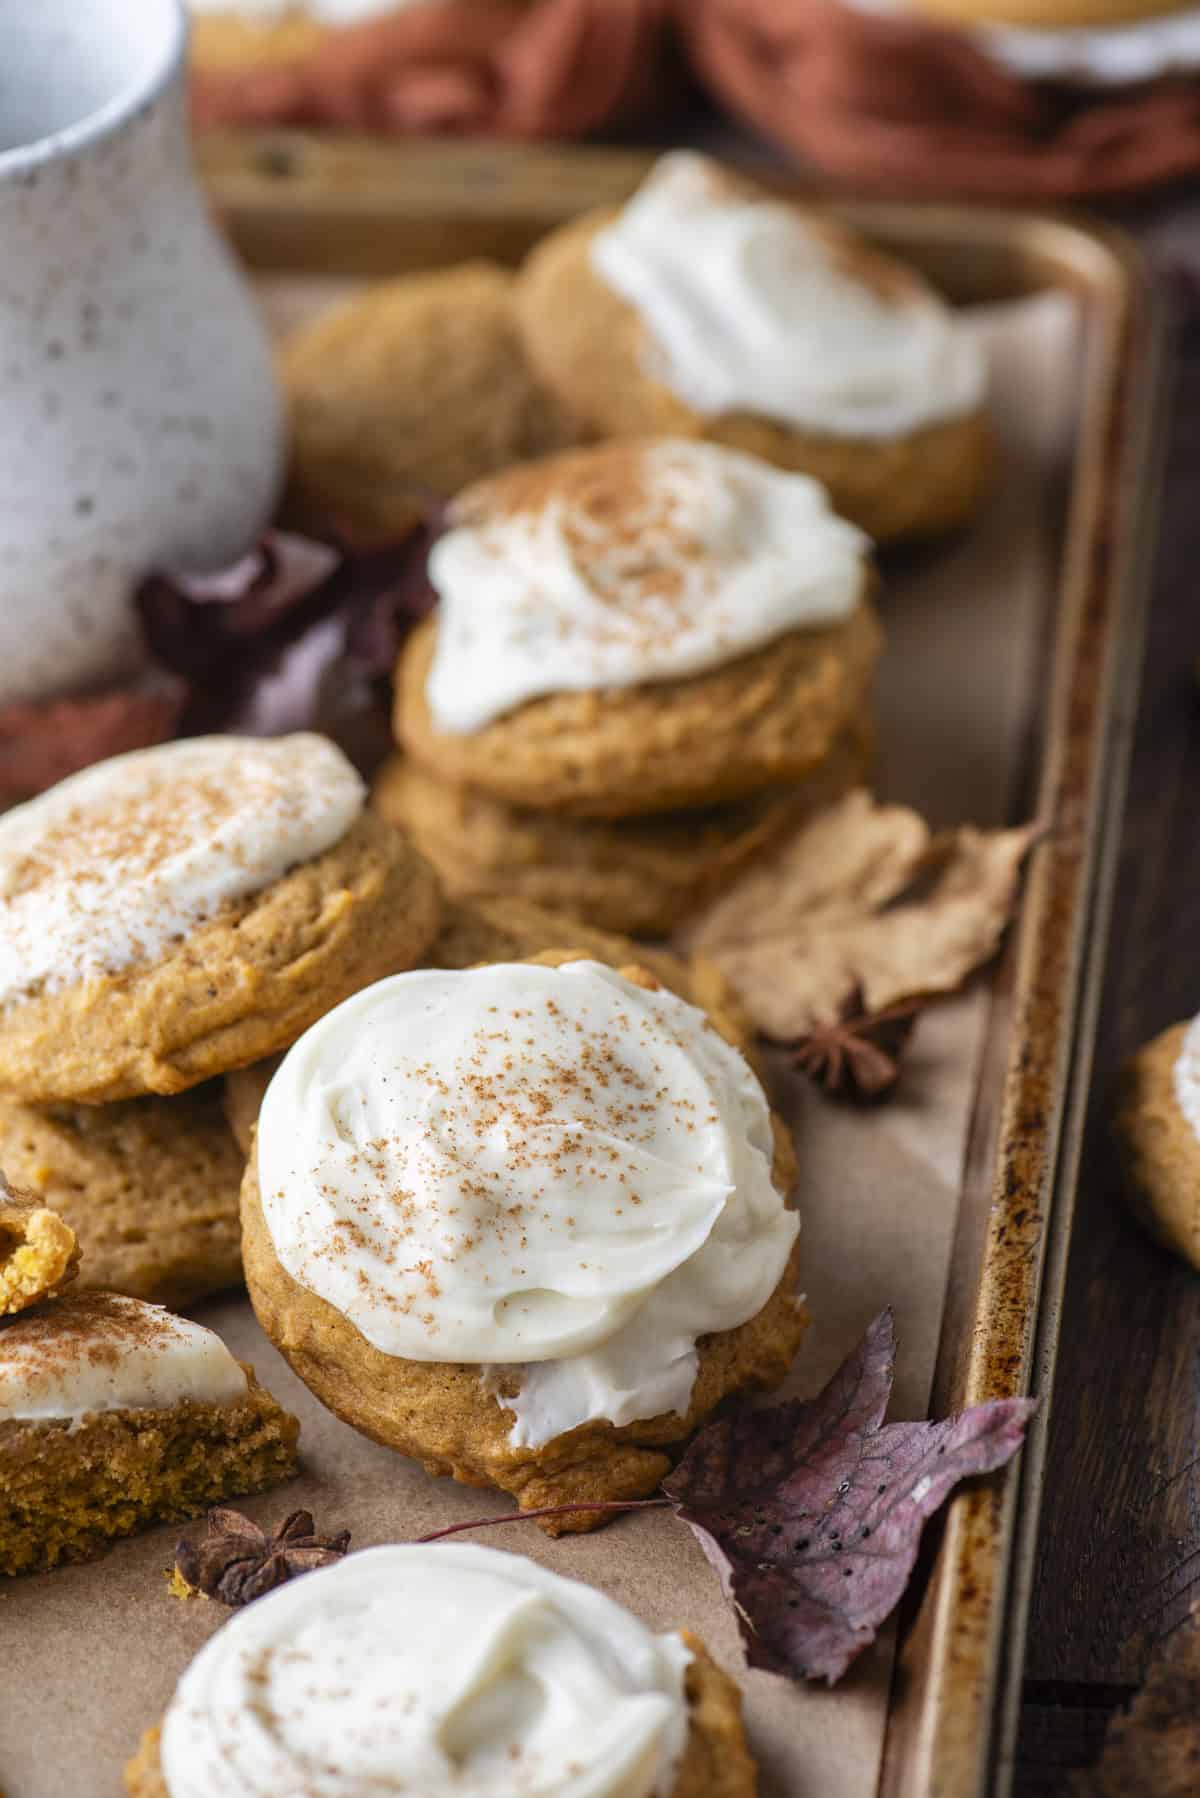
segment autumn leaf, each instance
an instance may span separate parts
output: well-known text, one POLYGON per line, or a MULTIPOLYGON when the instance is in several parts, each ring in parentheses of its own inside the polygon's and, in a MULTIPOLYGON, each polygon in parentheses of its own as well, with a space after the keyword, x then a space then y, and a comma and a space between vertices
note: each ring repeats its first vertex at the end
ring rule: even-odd
POLYGON ((894 1328, 891 1312, 884 1312, 818 1397, 760 1409, 739 1404, 704 1428, 662 1488, 678 1515, 690 1526, 738 1613, 750 1664, 790 1676, 836 1682, 904 1595, 924 1525, 962 1479, 1004 1466, 1020 1446, 1033 1401, 992 1401, 940 1422, 883 1424, 894 1375, 894 1328))
POLYGON ((355 544, 335 532, 328 541, 268 530, 255 549, 228 568, 209 575, 155 575, 142 584, 136 601, 147 644, 157 663, 187 683, 188 698, 179 726, 182 735, 223 729, 267 736, 301 728, 321 728, 369 765, 391 746, 382 682, 390 675, 405 633, 434 603, 426 572, 429 547, 440 526, 440 514, 432 514, 401 540, 355 544))
POLYGON ((914 810, 881 804, 860 788, 808 821, 774 853, 721 895, 684 933, 685 947, 714 961, 730 981, 761 1031, 776 1040, 790 1041, 838 1020, 857 992, 867 1013, 877 1013, 903 1000, 952 992, 995 953, 1013 910, 1022 863, 1038 833, 1036 827, 988 832, 966 826, 936 838, 914 810))

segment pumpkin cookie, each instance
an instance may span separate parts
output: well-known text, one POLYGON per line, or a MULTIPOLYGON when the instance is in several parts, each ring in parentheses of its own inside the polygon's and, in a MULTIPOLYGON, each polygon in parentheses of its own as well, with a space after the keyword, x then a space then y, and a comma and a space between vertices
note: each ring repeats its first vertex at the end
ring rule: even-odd
MULTIPOLYGON (((700 957, 683 958, 670 951, 632 942, 629 938, 592 928, 522 900, 501 899, 446 906, 442 930, 426 956, 428 966, 446 969, 467 969, 486 962, 533 960, 553 965, 563 960, 586 957, 618 970, 635 963, 649 971, 662 985, 703 1010, 728 1041, 750 1055, 754 1029, 733 990, 716 965, 700 957), (561 948, 568 941, 574 946, 569 952, 561 948)), ((266 1090, 283 1057, 276 1056, 230 1073, 225 1080, 224 1108, 231 1130, 244 1156, 252 1153, 254 1129, 266 1090)))
POLYGON ((722 802, 801 777, 816 768, 862 712, 881 637, 867 594, 871 581, 867 540, 833 515, 816 483, 711 444, 658 440, 602 445, 529 464, 465 490, 451 507, 451 530, 435 545, 429 566, 440 609, 409 638, 398 672, 396 731, 412 758, 441 778, 522 808, 582 817, 621 818, 722 802))
POLYGON ((449 498, 465 485, 511 464, 568 445, 580 435, 528 367, 512 314, 513 275, 498 267, 477 263, 399 279, 368 290, 297 330, 282 348, 281 371, 291 413, 294 488, 303 505, 326 517, 332 516, 368 535, 403 534, 422 518, 431 497, 449 498))
POLYGON ((224 1115, 220 1082, 211 1082, 169 1099, 152 1097, 101 1106, 32 1107, 0 1094, 0 1165, 41 1204, 52 1206, 71 1226, 83 1255, 79 1289, 102 1288, 167 1305, 183 1306, 242 1281, 238 1197, 244 1162, 224 1115))
MULTIPOLYGON (((295 1044, 268 1088, 243 1189, 243 1250, 250 1297, 266 1333, 323 1403, 365 1434, 419 1460, 429 1472, 514 1493, 522 1509, 651 1493, 671 1464, 664 1448, 687 1437, 728 1393, 781 1380, 808 1321, 795 1293, 798 1220, 785 1201, 795 1175, 791 1146, 748 1063, 698 1012, 638 969, 619 974, 594 962, 556 958, 562 965, 502 964, 461 972, 417 971, 382 982, 339 1007, 295 1044)), ((606 1517, 588 1512, 543 1521, 550 1533, 594 1527, 606 1517)))
POLYGON ((623 211, 591 213, 551 234, 531 253, 520 279, 516 309, 531 363, 583 426, 602 436, 676 435, 708 438, 818 479, 829 491, 835 508, 881 541, 945 531, 972 514, 986 488, 991 459, 982 352, 963 326, 916 271, 870 248, 831 218, 764 192, 694 153, 664 156, 623 211))
POLYGON ((344 1795, 379 1791, 380 1769, 405 1769, 418 1778, 422 1798, 503 1788, 496 1769, 518 1765, 522 1789, 544 1793, 584 1789, 593 1798, 753 1798, 757 1783, 742 1728, 740 1694, 697 1639, 684 1631, 656 1635, 608 1596, 515 1555, 465 1542, 368 1548, 274 1591, 233 1616, 184 1673, 160 1729, 148 1732, 125 1777, 130 1798, 201 1798, 222 1783, 240 1791, 299 1791, 317 1753, 344 1795), (263 1692, 271 1693, 272 1731, 262 1728, 263 1692), (513 1703, 512 1692, 537 1692, 538 1704, 513 1703))
POLYGON ((268 1488, 295 1472, 298 1425, 256 1381, 251 1369, 237 1362, 213 1332, 157 1308, 114 1294, 95 1293, 56 1299, 4 1325, 0 1361, 0 1574, 39 1571, 96 1554, 112 1540, 156 1522, 192 1516, 219 1500, 268 1488))
POLYGON ((1200 1270, 1200 1022, 1194 1020, 1167 1030, 1134 1055, 1122 1070, 1116 1123, 1124 1145, 1127 1173, 1126 1194, 1138 1220, 1165 1246, 1200 1270))
POLYGON ((818 767, 788 788, 774 788, 725 806, 624 821, 577 820, 514 807, 469 788, 448 784, 410 759, 392 757, 376 775, 371 802, 380 813, 405 831, 437 871, 447 894, 461 900, 500 895, 519 897, 609 930, 665 937, 761 852, 807 816, 839 798, 864 778, 869 761, 866 729, 849 729, 818 767))
POLYGON ((14 1190, 0 1174, 0 1318, 11 1316, 57 1294, 77 1276, 79 1251, 75 1234, 62 1218, 31 1195, 14 1190))
POLYGON ((439 902, 434 874, 400 835, 364 809, 364 785, 340 752, 322 737, 299 735, 270 741, 219 737, 177 742, 98 764, 0 819, 0 1086, 32 1103, 99 1102, 180 1090, 287 1045, 316 1017, 379 975, 415 961, 437 930, 439 902))

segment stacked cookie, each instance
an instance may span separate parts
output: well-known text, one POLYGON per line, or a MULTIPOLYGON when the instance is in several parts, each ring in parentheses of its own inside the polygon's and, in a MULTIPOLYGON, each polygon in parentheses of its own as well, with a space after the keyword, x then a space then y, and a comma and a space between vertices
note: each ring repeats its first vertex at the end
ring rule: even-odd
POLYGON ((836 797, 862 776, 870 734, 869 686, 881 638, 871 599, 870 544, 860 530, 835 515, 818 483, 721 445, 682 437, 610 442, 521 465, 462 491, 429 564, 439 609, 407 644, 397 675, 396 730, 407 756, 386 766, 375 789, 375 804, 434 862, 451 897, 508 894, 554 907, 605 929, 663 935, 746 860, 808 811, 836 797))
POLYGON ((603 437, 669 433, 709 439, 814 477, 828 489, 835 509, 882 541, 944 532, 972 515, 987 488, 991 458, 984 357, 977 339, 916 270, 877 250, 826 214, 782 200, 699 155, 676 152, 661 159, 624 209, 587 214, 547 236, 532 252, 517 282, 516 315, 531 367, 580 427, 603 437))
POLYGON ((83 1284, 179 1305, 241 1278, 238 1191, 244 1162, 224 1117, 220 1075, 288 1046, 315 1019, 361 986, 416 961, 437 932, 441 907, 434 875, 400 835, 364 809, 364 785, 341 753, 323 738, 301 735, 268 742, 219 737, 180 742, 102 763, 0 819, 0 1165, 14 1186, 31 1191, 67 1219, 83 1250, 83 1284))

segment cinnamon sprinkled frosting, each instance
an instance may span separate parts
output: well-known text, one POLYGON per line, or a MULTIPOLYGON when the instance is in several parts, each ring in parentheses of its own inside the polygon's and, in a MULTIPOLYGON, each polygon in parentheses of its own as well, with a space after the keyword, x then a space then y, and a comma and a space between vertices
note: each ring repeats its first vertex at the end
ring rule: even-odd
POLYGON ((835 515, 820 484, 735 451, 687 439, 608 443, 517 468, 466 490, 451 509, 452 529, 434 546, 429 575, 439 597, 438 638, 426 694, 436 728, 461 734, 475 731, 522 703, 556 692, 617 688, 694 675, 724 664, 793 630, 825 626, 848 617, 865 593, 869 542, 861 531, 835 515))
POLYGON ((318 856, 343 837, 363 808, 366 789, 356 772, 335 745, 314 734, 299 734, 270 741, 216 736, 177 742, 111 759, 86 770, 0 818, 0 1003, 55 990, 159 958, 223 906, 263 890, 298 864, 318 856))
POLYGON ((0 1420, 78 1421, 91 1414, 120 1410, 163 1409, 187 1400, 213 1404, 230 1402, 246 1394, 246 1374, 215 1333, 145 1302, 114 1294, 94 1293, 48 1301, 45 1305, 0 1326, 0 1420))
POLYGON ((799 1225, 772 1182, 772 1131, 767 1101, 750 1067, 693 1006, 663 989, 648 990, 599 963, 573 962, 557 968, 520 964, 402 974, 355 995, 310 1029, 286 1056, 263 1101, 258 1130, 258 1170, 264 1216, 279 1260, 292 1278, 343 1312, 378 1350, 412 1360, 477 1363, 518 1393, 502 1402, 516 1414, 512 1441, 535 1446, 594 1417, 622 1423, 687 1408, 697 1369, 696 1338, 741 1324, 760 1310, 782 1277, 799 1225))
POLYGON ((235 1614, 195 1657, 167 1711, 161 1741, 162 1769, 170 1798, 375 1798, 404 1791, 416 1798, 669 1798, 690 1727, 683 1679, 691 1655, 677 1634, 657 1635, 606 1595, 514 1555, 468 1543, 374 1547, 283 1586, 235 1614))
POLYGON ((614 223, 592 242, 594 273, 635 309, 645 330, 644 369, 705 418, 746 411, 806 432, 872 440, 895 438, 977 410, 985 398, 986 365, 978 342, 918 273, 871 251, 835 224, 760 192, 696 153, 676 152, 662 157, 614 223))

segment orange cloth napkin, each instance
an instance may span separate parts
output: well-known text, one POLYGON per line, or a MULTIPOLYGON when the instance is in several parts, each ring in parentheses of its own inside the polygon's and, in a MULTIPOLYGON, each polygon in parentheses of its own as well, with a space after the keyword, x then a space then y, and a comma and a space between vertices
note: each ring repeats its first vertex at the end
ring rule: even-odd
POLYGON ((916 18, 860 13, 838 0, 676 0, 676 15, 697 72, 717 95, 752 124, 835 174, 861 184, 894 190, 1050 199, 1132 193, 1200 170, 1200 79, 1164 79, 1139 88, 1101 92, 1036 86, 1010 74, 977 50, 965 35, 916 18))
POLYGON ((272 125, 345 126, 373 132, 399 134, 445 132, 512 137, 576 137, 616 120, 652 97, 661 74, 669 0, 432 0, 330 35, 319 51, 292 64, 237 74, 197 71, 193 80, 193 116, 200 127, 272 125))

